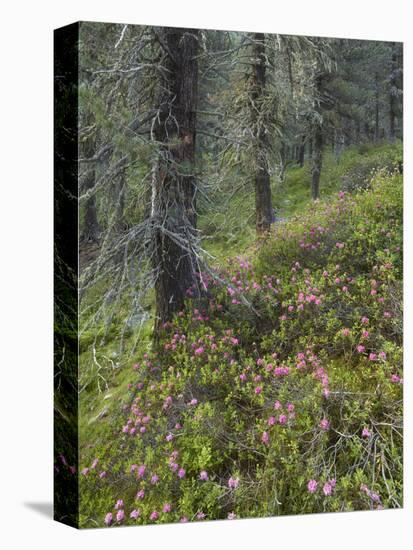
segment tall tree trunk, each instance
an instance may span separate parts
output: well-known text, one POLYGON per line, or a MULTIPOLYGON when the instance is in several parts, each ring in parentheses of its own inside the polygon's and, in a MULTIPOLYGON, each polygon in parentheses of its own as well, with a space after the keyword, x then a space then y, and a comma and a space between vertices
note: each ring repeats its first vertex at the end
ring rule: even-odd
POLYGON ((400 45, 394 42, 392 43, 391 64, 390 85, 389 96, 389 128, 390 140, 394 141, 396 137, 396 118, 401 110, 401 107, 399 110, 399 104, 402 104, 399 100, 399 95, 401 92, 402 87, 401 64, 400 45))
POLYGON ((313 150, 312 173, 311 192, 313 201, 319 199, 319 185, 322 166, 323 135, 322 126, 318 124, 315 130, 313 144, 313 150))
MULTIPOLYGON (((100 239, 101 229, 98 219, 97 214, 96 199, 94 194, 86 200, 84 208, 84 219, 83 228, 81 236, 82 240, 86 242, 93 242, 98 243, 100 239)), ((95 171, 94 164, 91 163, 86 176, 82 187, 83 187, 84 192, 92 188, 95 184, 95 171)), ((83 153, 86 158, 90 158, 95 154, 94 139, 87 137, 83 153)))
POLYGON ((159 109, 155 131, 155 136, 160 148, 158 162, 153 180, 152 217, 155 233, 154 237, 153 268, 156 273, 155 291, 156 297, 156 313, 155 338, 165 322, 171 320, 173 314, 182 309, 189 290, 195 295, 200 295, 195 257, 196 235, 196 184, 194 175, 198 70, 197 54, 198 50, 198 30, 165 28, 158 32, 165 54, 159 98, 159 109))
POLYGON ((306 139, 305 135, 302 135, 301 140, 301 142, 299 146, 298 159, 298 163, 300 167, 303 167, 304 166, 305 154, 305 143, 306 139))
POLYGON ((313 139, 311 138, 309 139, 308 152, 309 160, 312 161, 313 157, 313 139))
POLYGON ((377 71, 375 74, 375 132, 374 136, 376 143, 379 139, 379 77, 377 71))
MULTIPOLYGON (((82 240, 86 242, 93 242, 98 243, 100 239, 101 230, 99 222, 97 216, 97 212, 95 196, 93 195, 86 201, 85 205, 84 224, 82 234, 82 240)), ((85 191, 86 191, 93 187, 94 183, 94 169, 93 172, 86 182, 84 187, 85 191)))
POLYGON ((252 119, 255 135, 256 162, 255 175, 255 198, 256 220, 256 230, 259 235, 269 231, 273 218, 272 204, 270 182, 270 177, 267 165, 267 158, 268 142, 262 116, 263 101, 265 95, 266 77, 265 37, 263 33, 253 33, 253 58, 254 58, 251 95, 252 105, 252 119))
POLYGON ((279 177, 281 183, 285 183, 286 160, 286 146, 284 141, 282 141, 281 144, 279 156, 280 160, 280 164, 279 177))

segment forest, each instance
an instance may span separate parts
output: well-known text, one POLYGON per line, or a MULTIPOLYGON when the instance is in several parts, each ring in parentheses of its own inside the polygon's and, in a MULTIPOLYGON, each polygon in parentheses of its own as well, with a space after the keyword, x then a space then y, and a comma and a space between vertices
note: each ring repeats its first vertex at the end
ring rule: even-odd
POLYGON ((403 285, 403 52, 402 43, 85 22, 80 24, 78 101, 79 269, 79 369, 78 374, 79 466, 63 446, 55 461, 55 476, 71 477, 79 471, 79 526, 87 528, 394 508, 403 507, 403 388, 402 325, 403 285))

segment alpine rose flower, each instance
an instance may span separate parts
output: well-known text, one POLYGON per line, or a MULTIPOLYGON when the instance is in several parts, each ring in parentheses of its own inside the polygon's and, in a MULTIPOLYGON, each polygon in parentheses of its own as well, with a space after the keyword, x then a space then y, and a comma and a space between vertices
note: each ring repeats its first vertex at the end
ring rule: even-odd
POLYGON ((325 496, 327 496, 331 495, 332 491, 332 484, 331 486, 330 482, 326 482, 323 487, 323 492, 325 496))
POLYGON ((264 444, 268 444, 269 442, 269 437, 268 432, 264 431, 262 435, 261 440, 264 444))
POLYGON ((113 520, 113 515, 110 511, 109 513, 107 513, 105 517, 104 522, 106 526, 110 526, 113 520))
POLYGON ((239 479, 237 478, 230 477, 228 481, 228 487, 232 489, 236 489, 238 487, 239 483, 239 479))
POLYGON ((364 427, 362 431, 362 437, 369 438, 371 435, 371 433, 367 427, 364 427))
POLYGON ((327 431, 329 429, 330 425, 330 423, 328 419, 324 418, 320 421, 319 427, 320 426, 321 429, 327 431))
POLYGON ((317 489, 318 483, 316 480, 312 479, 308 482, 307 487, 308 491, 311 493, 315 493, 315 492, 317 489))
POLYGON ((157 474, 153 474, 150 481, 152 485, 156 485, 157 484, 159 480, 159 476, 157 474))

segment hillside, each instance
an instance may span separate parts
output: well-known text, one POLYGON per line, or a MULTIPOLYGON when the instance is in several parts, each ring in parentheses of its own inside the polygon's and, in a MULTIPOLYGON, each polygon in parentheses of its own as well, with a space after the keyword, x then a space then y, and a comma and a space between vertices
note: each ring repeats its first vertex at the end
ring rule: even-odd
MULTIPOLYGON (((205 248, 215 256, 213 272, 202 274, 208 294, 177 314, 172 322, 165 324, 158 347, 152 344, 150 320, 139 323, 125 335, 125 354, 120 357, 111 340, 121 328, 115 326, 103 345, 91 352, 87 330, 81 341, 80 444, 80 523, 82 527, 249 517, 401 507, 402 502, 402 177, 399 168, 400 146, 386 146, 346 151, 339 163, 326 159, 320 200, 308 205, 308 167, 288 169, 284 186, 273 183, 274 202, 283 221, 276 222, 268 240, 257 240, 249 223, 234 225, 234 220, 245 221, 237 205, 218 221, 224 232, 235 237, 224 242, 214 229, 208 239, 207 220, 199 221, 206 231, 205 248)), ((153 299, 147 296, 149 310, 153 299)))

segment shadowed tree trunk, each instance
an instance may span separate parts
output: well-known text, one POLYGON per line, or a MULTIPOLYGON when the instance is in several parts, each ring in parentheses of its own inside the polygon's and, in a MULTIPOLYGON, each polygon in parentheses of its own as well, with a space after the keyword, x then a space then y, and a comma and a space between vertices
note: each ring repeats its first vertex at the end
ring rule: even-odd
POLYGON ((394 141, 396 137, 396 117, 401 119, 402 103, 399 98, 403 86, 402 79, 402 61, 401 44, 396 43, 392 43, 391 64, 389 99, 389 136, 391 141, 394 141))
POLYGON ((165 28, 159 31, 159 38, 165 53, 158 105, 159 109, 155 127, 155 136, 159 146, 159 158, 153 180, 152 199, 152 218, 155 232, 153 244, 153 268, 156 273, 155 291, 156 295, 156 312, 155 339, 165 322, 171 320, 173 314, 181 310, 189 291, 192 295, 199 296, 196 260, 194 252, 196 240, 196 185, 194 173, 198 68, 197 58, 198 48, 198 30, 165 28))
POLYGON ((304 134, 301 138, 301 142, 299 146, 298 163, 300 167, 303 167, 304 166, 305 154, 305 146, 306 138, 304 134))
POLYGON ((379 139, 379 77, 377 71, 375 74, 375 137, 374 135, 376 143, 379 139))
MULTIPOLYGON (((100 238, 101 231, 97 216, 97 212, 95 196, 93 195, 85 202, 84 226, 82 234, 82 240, 86 242, 93 242, 98 243, 100 238)), ((84 190, 86 191, 90 189, 94 186, 95 181, 94 174, 94 170, 91 170, 91 173, 84 185, 84 190)))
POLYGON ((319 185, 322 166, 322 158, 323 138, 323 134, 322 127, 319 123, 316 128, 314 135, 313 144, 312 173, 311 193, 313 200, 319 199, 319 185))
POLYGON ((263 122, 262 110, 266 84, 266 71, 265 38, 263 33, 254 33, 252 37, 254 41, 253 50, 253 56, 254 62, 253 67, 251 96, 252 104, 252 120, 254 131, 256 154, 255 183, 256 230, 259 235, 269 231, 273 218, 272 204, 270 182, 270 177, 267 165, 267 154, 268 146, 266 132, 263 122))
MULTIPOLYGON (((86 200, 84 207, 84 218, 83 229, 81 235, 82 240, 86 242, 93 242, 98 243, 100 238, 101 230, 97 215, 96 198, 94 194, 86 200)), ((95 138, 92 136, 87 136, 82 144, 80 144, 81 148, 83 149, 82 154, 85 158, 91 158, 95 153, 95 138)), ((95 183, 95 170, 94 163, 91 163, 88 168, 82 187, 83 193, 94 187, 95 183)))

